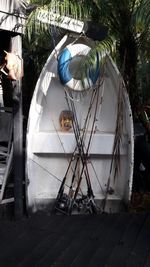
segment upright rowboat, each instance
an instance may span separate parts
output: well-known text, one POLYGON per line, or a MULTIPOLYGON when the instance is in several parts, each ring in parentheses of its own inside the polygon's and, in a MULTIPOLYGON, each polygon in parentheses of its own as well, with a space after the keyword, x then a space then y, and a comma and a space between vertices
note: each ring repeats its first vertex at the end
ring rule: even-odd
POLYGON ((93 40, 83 37, 78 37, 71 35, 65 35, 52 52, 47 61, 41 73, 36 86, 31 103, 29 115, 27 135, 26 166, 26 196, 28 209, 33 212, 51 207, 53 212, 66 214, 107 211, 112 212, 120 211, 124 205, 128 205, 130 200, 132 187, 133 161, 133 125, 130 105, 123 81, 119 71, 109 55, 102 56, 95 52, 94 59, 87 67, 82 78, 81 65, 85 56, 89 54, 93 45, 93 40))

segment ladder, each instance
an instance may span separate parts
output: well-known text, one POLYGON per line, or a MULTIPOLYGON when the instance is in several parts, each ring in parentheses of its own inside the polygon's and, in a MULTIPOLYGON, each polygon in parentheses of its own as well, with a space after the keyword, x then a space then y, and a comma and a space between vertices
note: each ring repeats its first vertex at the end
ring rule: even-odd
POLYGON ((4 204, 9 203, 14 201, 14 197, 5 197, 5 190, 7 186, 8 179, 12 168, 13 154, 13 148, 12 135, 13 121, 11 109, 9 108, 0 107, 0 204, 4 204))

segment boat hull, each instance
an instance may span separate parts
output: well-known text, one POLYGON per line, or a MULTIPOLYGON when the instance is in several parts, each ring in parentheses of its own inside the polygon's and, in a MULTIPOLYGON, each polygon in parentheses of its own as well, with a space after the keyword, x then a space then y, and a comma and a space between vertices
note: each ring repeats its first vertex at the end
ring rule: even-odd
MULTIPOLYGON (((49 209, 57 197, 62 182, 67 173, 67 177, 65 181, 64 190, 65 194, 68 194, 74 172, 77 178, 74 186, 76 189, 83 168, 87 168, 92 188, 95 202, 100 206, 102 202, 105 203, 104 211, 113 212, 119 211, 123 203, 128 205, 131 196, 133 168, 133 128, 132 115, 129 100, 120 73, 110 57, 106 55, 104 65, 99 80, 95 86, 97 92, 91 106, 94 88, 83 92, 70 92, 68 88, 61 83, 58 73, 58 56, 63 49, 74 40, 74 37, 65 36, 51 54, 44 67, 38 80, 31 103, 29 115, 27 134, 26 167, 26 196, 28 209, 34 212, 40 209, 49 209), (76 126, 79 131, 80 137, 84 139, 83 151, 79 154, 79 148, 74 128, 72 128, 66 131, 62 129, 60 122, 60 115, 62 111, 67 111, 70 104, 75 113, 76 121, 76 126), (120 152, 115 152, 116 136, 120 134, 117 131, 118 125, 123 125, 120 131, 121 141, 117 143, 120 152), (88 123, 85 128, 86 117, 89 113, 88 123), (86 167, 84 166, 83 159, 86 155, 86 167), (76 168, 75 168, 78 156, 80 158, 76 168), (70 161, 72 165, 67 172, 70 161), (116 166, 118 166, 117 172, 115 175, 116 166)), ((79 190, 83 195, 87 195, 88 188, 86 178, 83 174, 79 190)), ((77 42, 89 45, 91 41, 80 38, 77 42)))

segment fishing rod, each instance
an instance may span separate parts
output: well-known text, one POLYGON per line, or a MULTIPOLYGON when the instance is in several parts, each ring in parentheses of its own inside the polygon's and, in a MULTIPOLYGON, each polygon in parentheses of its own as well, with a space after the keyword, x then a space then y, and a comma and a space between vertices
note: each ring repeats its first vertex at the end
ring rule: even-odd
MULTIPOLYGON (((67 200, 67 195, 65 194, 64 193, 64 189, 68 173, 70 169, 72 162, 73 161, 74 161, 75 154, 77 147, 75 147, 74 152, 73 151, 72 156, 67 169, 63 179, 57 195, 56 200, 53 206, 51 214, 55 213, 56 210, 65 214, 66 214, 65 210, 66 208, 65 206, 68 206, 69 202, 69 199, 67 200), (63 202, 65 202, 67 201, 67 204, 67 205, 63 202)), ((78 156, 76 162, 72 177, 71 185, 67 187, 69 187, 69 192, 68 197, 69 195, 70 198, 73 193, 73 186, 72 186, 74 182, 76 175, 75 175, 78 164, 79 158, 78 156)), ((81 193, 83 196, 82 192, 81 190, 81 193)))
POLYGON ((120 146, 122 141, 123 123, 123 106, 124 98, 123 83, 121 78, 119 78, 118 90, 119 88, 118 97, 117 113, 116 124, 115 135, 114 139, 112 156, 111 161, 109 174, 106 187, 106 191, 104 199, 102 205, 102 210, 104 211, 105 209, 108 196, 109 192, 110 184, 111 180, 111 176, 113 169, 113 165, 114 167, 114 182, 116 177, 116 176, 119 171, 120 167, 120 146), (117 155, 119 159, 116 165, 116 155, 117 155), (122 99, 122 101, 119 100, 122 99))
MULTIPOLYGON (((60 143, 64 152, 64 153, 67 158, 67 153, 66 152, 62 141, 56 127, 53 119, 52 118, 53 125, 58 137, 60 143)), ((70 162, 68 158, 67 159, 68 162, 70 167, 72 166, 71 165, 70 163, 74 160, 73 159, 75 154, 76 148, 75 148, 71 156, 70 162)), ((73 169, 71 167, 72 173, 73 173, 73 169)))
MULTIPOLYGON (((55 207, 59 206, 57 204, 61 205, 61 208, 63 208, 62 205, 64 201, 68 203, 69 202, 67 198, 66 194, 64 194, 64 190, 65 182, 67 178, 67 175, 69 171, 72 161, 72 157, 74 158, 75 153, 77 149, 77 147, 79 151, 80 149, 78 148, 84 146, 83 145, 83 141, 85 137, 86 133, 87 124, 89 124, 89 122, 91 115, 91 111, 96 95, 96 89, 94 89, 91 96, 90 103, 87 114, 84 124, 82 136, 81 136, 75 109, 72 105, 72 109, 74 112, 74 117, 73 126, 75 134, 76 140, 77 145, 73 153, 69 164, 65 175, 64 177, 58 193, 54 207, 55 207), (65 195, 65 200, 64 198, 65 195), (75 126, 76 124, 76 128, 75 126)), ((79 157, 77 157, 75 165, 74 170, 72 177, 70 188, 68 196, 70 198, 72 198, 74 191, 74 186, 73 186, 76 176, 76 170, 78 165, 79 159, 79 157)), ((89 188, 88 192, 89 197, 91 195, 95 196, 94 195, 93 192, 90 188, 91 188, 90 178, 89 177, 88 170, 86 167, 86 173, 85 173, 88 187, 89 188), (87 176, 88 174, 88 178, 87 176)), ((82 148, 82 150, 78 153, 81 154, 85 154, 84 152, 84 148, 82 148)), ((78 195, 79 193, 80 185, 78 188, 78 195)), ((71 108, 68 102, 69 108, 71 111, 71 108)), ((93 128, 95 127, 92 127, 92 131, 93 133, 93 128)), ((85 172, 85 169, 84 167, 83 171, 85 172)), ((63 209, 61 212, 65 213, 64 212, 63 209)), ((90 141, 91 137, 89 140, 89 144, 90 142, 90 141)), ((86 161, 83 164, 85 165, 86 161)), ((67 101, 68 101, 68 97, 67 99, 66 97, 67 101)), ((68 206, 70 205, 68 204, 67 204, 68 206)), ((83 162, 83 158, 82 161, 83 162)))
MULTIPOLYGON (((90 104, 87 114, 84 125, 83 130, 82 136, 80 136, 79 130, 77 134, 78 134, 78 140, 80 139, 81 144, 83 144, 85 136, 86 136, 86 127, 88 130, 89 123, 88 123, 91 116, 91 110, 94 100, 94 95, 93 93, 90 101, 90 104)), ((75 176, 76 172, 76 171, 80 157, 78 156, 74 170, 74 172, 71 183, 69 195, 70 196, 72 197, 73 195, 73 193, 74 189, 73 191, 74 186, 73 185, 75 180, 76 174, 75 176)), ((75 114, 75 119, 77 122, 76 115, 76 111, 75 114)), ((78 144, 78 142, 76 142, 77 144, 77 148, 79 147, 78 144)), ((73 125, 74 129, 74 130, 78 128, 75 128, 73 125)))
MULTIPOLYGON (((91 186, 90 177, 89 179, 89 174, 87 166, 87 160, 89 148, 90 146, 93 133, 94 127, 96 116, 98 101, 99 94, 97 94, 97 98, 95 112, 94 116, 93 121, 92 127, 89 139, 88 144, 86 151, 86 152, 85 154, 83 146, 81 146, 82 151, 81 158, 83 164, 81 174, 81 180, 82 178, 82 174, 84 170, 85 167, 86 169, 86 175, 88 190, 88 195, 93 197, 94 196, 93 191, 91 186), (85 158, 82 158, 82 154, 83 156, 85 158)), ((75 195, 76 196, 78 192, 78 187, 75 195)), ((99 93, 99 90, 98 91, 99 93)))
MULTIPOLYGON (((70 110, 72 107, 72 110, 74 114, 74 121, 73 128, 75 136, 78 149, 79 154, 81 155, 83 154, 84 156, 84 150, 83 146, 84 146, 83 142, 83 138, 81 137, 80 130, 77 117, 75 108, 72 102, 71 103, 71 108, 69 105, 70 110)), ((84 134, 86 130, 84 127, 84 134)))
MULTIPOLYGON (((79 159, 79 155, 77 155, 77 158, 74 169, 74 172, 72 176, 70 188, 69 193, 68 192, 69 197, 73 198, 71 197, 73 197, 75 185, 76 173, 79 161, 80 157, 79 159)), ((83 197, 83 192, 82 195, 83 197)), ((81 191, 81 188, 80 189, 81 191)))
MULTIPOLYGON (((53 209, 53 213, 55 210, 56 209, 60 211, 60 208, 57 207, 61 204, 62 206, 61 199, 63 198, 65 182, 67 178, 67 175, 71 166, 71 164, 74 158, 76 151, 78 147, 79 146, 76 146, 73 153, 71 158, 65 175, 62 182, 59 190, 58 193, 53 209)), ((88 109, 87 115, 85 120, 84 125, 83 131, 82 138, 81 142, 83 143, 83 140, 85 136, 86 129, 88 122, 89 116, 90 118, 90 113, 94 100, 93 93, 90 101, 90 105, 88 109)), ((72 179, 68 196, 71 197, 73 194, 74 189, 73 188, 73 184, 75 180, 76 175, 75 175, 79 160, 79 157, 77 157, 77 158, 74 170, 72 177, 72 179)), ((60 142, 62 143, 61 140, 60 142)), ((64 147, 63 148, 64 150, 64 147)), ((82 191, 81 192, 82 194, 82 191)), ((62 211, 63 213, 63 210, 62 211)))
MULTIPOLYGON (((100 115, 101 105, 102 107, 102 102, 104 91, 104 79, 100 79, 102 80, 99 80, 98 88, 101 88, 99 87, 103 84, 101 96, 100 106, 99 113, 100 115)), ((102 186, 101 186, 95 170, 93 165, 91 161, 91 165, 93 169, 99 184, 101 189, 102 189, 102 186)), ((93 123, 92 132, 93 132, 94 127, 94 123, 93 123)), ((80 134, 79 130, 80 131, 79 127, 78 126, 78 134, 80 134)), ((92 105, 91 107, 90 105, 89 110, 91 110, 92 105)), ((95 98, 95 96, 94 96, 92 100, 94 100, 95 98)), ((89 183, 89 187, 88 185, 89 189, 91 187, 89 183)), ((87 152, 89 149, 90 148, 87 148, 87 152)), ((99 95, 97 99, 98 101, 99 97, 99 95)), ((96 120, 94 118, 93 122, 96 120)), ((75 116, 76 116, 76 112, 74 111, 75 112, 75 116)), ((90 145, 90 141, 89 139, 89 143, 90 145)), ((96 105, 97 107, 98 102, 96 105)), ((92 102, 94 101, 90 101, 92 102)), ((88 181, 90 182, 90 180, 88 181)), ((76 120, 77 122, 77 119, 76 120)), ((92 138, 92 135, 91 136, 92 138)), ((82 139, 83 141, 83 138, 82 139)), ((81 143, 82 145, 82 142, 81 143)))
MULTIPOLYGON (((92 127, 89 139, 88 144, 86 151, 86 153, 84 152, 84 148, 82 143, 78 141, 80 136, 80 130, 78 122, 75 108, 72 102, 71 106, 73 111, 75 115, 75 119, 76 127, 74 125, 74 131, 78 147, 78 149, 80 156, 82 164, 82 168, 80 176, 78 183, 78 185, 76 189, 72 203, 74 204, 74 202, 78 194, 80 185, 81 184, 83 172, 85 173, 86 183, 87 181, 88 193, 88 197, 93 198, 94 198, 94 196, 92 188, 90 179, 87 165, 87 161, 88 153, 92 137, 94 128, 94 126, 96 119, 97 108, 98 104, 99 94, 99 88, 96 92, 95 96, 97 95, 96 105, 94 115, 92 127)), ((70 109, 70 106, 69 107, 70 109)))
MULTIPOLYGON (((47 173, 58 181, 62 183, 62 180, 55 175, 49 171, 44 167, 40 164, 34 160, 30 158, 30 160, 36 164, 37 165, 43 170, 47 173)), ((68 188, 70 188, 70 186, 69 185, 65 183, 64 185, 68 188)))
MULTIPOLYGON (((101 84, 102 86, 102 90, 100 98, 100 106, 98 112, 98 117, 100 117, 102 105, 104 92, 105 85, 104 87, 105 81, 105 79, 103 79, 101 84)), ((92 161, 90 159, 90 163, 93 170, 98 183, 101 190, 104 196, 104 191, 100 182, 94 166, 92 161)))
MULTIPOLYGON (((63 210, 64 208, 62 205, 61 200, 63 196, 64 192, 64 188, 66 181, 68 173, 70 169, 71 164, 72 164, 73 157, 72 155, 72 160, 70 160, 69 164, 63 179, 61 183, 61 185, 58 192, 56 199, 51 212, 52 214, 55 213, 56 210, 64 212, 63 210)), ((70 186, 69 187, 70 189, 70 186)))

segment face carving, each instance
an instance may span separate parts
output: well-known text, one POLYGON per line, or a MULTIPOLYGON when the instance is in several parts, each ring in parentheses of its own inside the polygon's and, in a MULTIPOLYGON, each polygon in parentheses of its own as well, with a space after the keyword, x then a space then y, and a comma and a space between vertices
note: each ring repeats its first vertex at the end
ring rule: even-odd
POLYGON ((73 113, 71 111, 67 110, 63 110, 60 115, 59 118, 61 129, 63 131, 68 131, 72 128, 73 118, 73 113))

